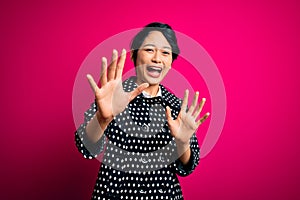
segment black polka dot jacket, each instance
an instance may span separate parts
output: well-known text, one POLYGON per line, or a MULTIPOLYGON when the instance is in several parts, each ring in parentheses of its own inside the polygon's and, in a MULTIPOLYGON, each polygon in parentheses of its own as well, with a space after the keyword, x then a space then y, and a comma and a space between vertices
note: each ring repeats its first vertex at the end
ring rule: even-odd
MULTIPOLYGON (((168 105, 171 109, 172 116, 175 120, 180 110, 182 101, 167 90, 164 86, 160 85, 161 91, 161 96, 151 98, 147 98, 142 94, 139 95, 129 103, 125 110, 113 119, 105 131, 103 137, 96 143, 91 143, 87 137, 85 131, 86 126, 97 110, 97 106, 94 102, 85 113, 84 123, 78 129, 75 133, 76 146, 86 159, 91 159, 98 158, 101 154, 103 157, 97 179, 91 199, 141 199, 145 200, 158 199, 183 199, 181 188, 177 176, 186 176, 193 172, 199 161, 199 148, 197 139, 195 133, 190 140, 191 156, 189 163, 184 166, 179 159, 174 139, 171 135, 168 126, 165 115, 165 109, 168 105)), ((135 77, 132 77, 123 82, 123 89, 128 92, 137 87, 135 83, 135 77)))

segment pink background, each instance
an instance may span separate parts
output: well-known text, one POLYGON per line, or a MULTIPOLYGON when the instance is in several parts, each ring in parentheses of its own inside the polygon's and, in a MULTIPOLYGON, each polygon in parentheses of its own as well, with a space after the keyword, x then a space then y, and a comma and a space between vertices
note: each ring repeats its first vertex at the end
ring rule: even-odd
MULTIPOLYGON (((219 199, 300 199, 300 184, 299 135, 300 131, 298 119, 299 107, 299 71, 300 17, 299 13, 300 5, 295 1, 254 1, 245 4, 240 1, 186 1, 179 3, 172 1, 93 1, 46 1, 1 1, 0 6, 1 46, 0 53, 1 121, 2 143, 1 147, 0 190, 0 199, 89 199, 96 179, 99 164, 97 160, 85 160, 77 150, 74 143, 74 135, 75 127, 72 114, 72 93, 74 81, 81 64, 92 49, 106 39, 122 31, 141 27, 152 21, 162 21, 170 24, 176 30, 186 34, 201 44, 214 60, 222 76, 225 86, 227 98, 227 115, 222 133, 215 147, 201 162, 192 175, 181 179, 184 195, 187 200, 198 199, 212 200, 219 199)), ((196 82, 191 76, 191 83, 196 82)), ((204 136, 198 133, 200 138, 204 136)))

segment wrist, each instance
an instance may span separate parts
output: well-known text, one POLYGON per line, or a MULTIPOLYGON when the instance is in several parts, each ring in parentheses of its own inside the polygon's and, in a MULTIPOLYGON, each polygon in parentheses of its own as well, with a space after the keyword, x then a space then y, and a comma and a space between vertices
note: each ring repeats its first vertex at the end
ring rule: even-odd
POLYGON ((187 141, 182 141, 175 138, 176 145, 180 147, 186 147, 190 145, 189 140, 187 141))
POLYGON ((183 153, 186 151, 190 148, 190 146, 189 142, 184 142, 176 141, 176 145, 177 145, 178 152, 183 153))
POLYGON ((101 115, 99 111, 97 111, 95 115, 96 115, 97 120, 102 130, 104 131, 112 120, 112 118, 110 119, 104 119, 101 115))

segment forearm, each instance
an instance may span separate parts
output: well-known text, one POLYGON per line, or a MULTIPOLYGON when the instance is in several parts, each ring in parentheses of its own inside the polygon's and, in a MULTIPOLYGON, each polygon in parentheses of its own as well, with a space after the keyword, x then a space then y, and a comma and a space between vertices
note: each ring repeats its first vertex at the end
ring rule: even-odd
POLYGON ((86 127, 86 133, 89 139, 94 143, 95 143, 103 136, 104 132, 108 125, 111 121, 112 120, 106 120, 108 121, 101 120, 99 116, 99 112, 97 111, 93 117, 88 123, 86 127))
POLYGON ((181 143, 178 141, 176 141, 176 147, 179 155, 177 160, 176 161, 176 167, 177 171, 176 173, 181 176, 186 176, 192 173, 198 164, 199 163, 200 155, 200 150, 199 148, 197 139, 195 133, 190 139, 190 141, 188 142, 181 143))
POLYGON ((184 165, 188 164, 190 160, 191 155, 191 151, 190 146, 189 144, 184 144, 186 145, 177 145, 177 150, 179 157, 179 159, 183 164, 184 165))

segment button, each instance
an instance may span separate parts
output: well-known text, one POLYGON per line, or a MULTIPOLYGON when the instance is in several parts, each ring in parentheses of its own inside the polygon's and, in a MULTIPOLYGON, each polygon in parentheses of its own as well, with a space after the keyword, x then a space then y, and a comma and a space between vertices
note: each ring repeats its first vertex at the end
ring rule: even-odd
POLYGON ((166 160, 164 156, 160 155, 159 158, 159 159, 161 162, 165 162, 166 160))
POLYGON ((164 193, 166 192, 161 189, 159 189, 158 192, 160 193, 164 193))
POLYGON ((150 160, 148 154, 145 155, 143 154, 140 159, 140 162, 145 163, 143 164, 150 162, 150 160))
POLYGON ((142 130, 145 132, 149 132, 149 126, 147 124, 143 124, 142 126, 142 130))
POLYGON ((140 189, 139 192, 145 194, 147 192, 142 189, 140 189))

